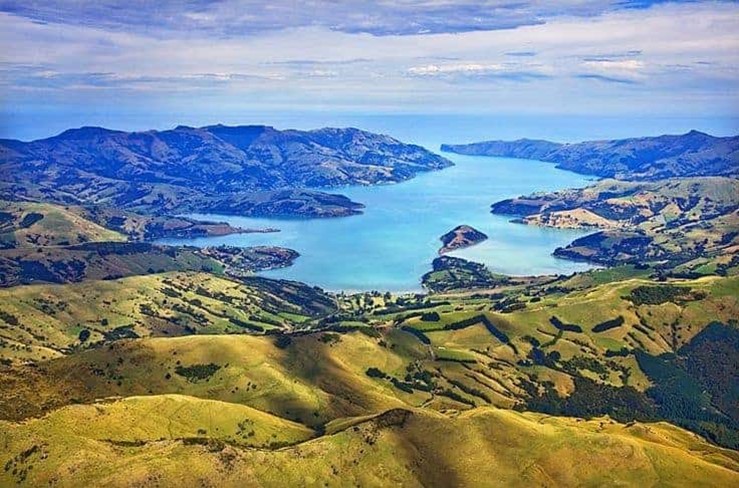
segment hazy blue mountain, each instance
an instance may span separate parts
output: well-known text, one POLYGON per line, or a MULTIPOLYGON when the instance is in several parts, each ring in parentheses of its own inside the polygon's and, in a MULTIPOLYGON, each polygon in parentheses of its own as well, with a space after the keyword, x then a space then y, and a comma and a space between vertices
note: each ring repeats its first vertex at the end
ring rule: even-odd
POLYGON ((515 141, 490 141, 458 145, 445 144, 441 146, 442 151, 471 155, 535 159, 555 163, 560 168, 585 174, 629 180, 652 180, 680 176, 739 176, 739 136, 729 137, 715 137, 696 130, 685 134, 617 140, 584 142, 572 144, 560 144, 547 141, 523 139, 515 141))
POLYGON ((54 137, 30 142, 0 139, 0 188, 3 198, 22 197, 32 199, 41 196, 48 200, 66 203, 101 203, 142 210, 171 211, 193 210, 262 215, 346 215, 357 212, 361 206, 343 197, 311 190, 351 184, 375 184, 401 181, 412 177, 419 172, 439 169, 452 165, 450 161, 419 146, 405 144, 388 136, 352 129, 328 128, 310 131, 280 130, 265 126, 246 126, 230 127, 218 125, 200 128, 180 126, 167 131, 125 132, 93 127, 68 130, 54 137))

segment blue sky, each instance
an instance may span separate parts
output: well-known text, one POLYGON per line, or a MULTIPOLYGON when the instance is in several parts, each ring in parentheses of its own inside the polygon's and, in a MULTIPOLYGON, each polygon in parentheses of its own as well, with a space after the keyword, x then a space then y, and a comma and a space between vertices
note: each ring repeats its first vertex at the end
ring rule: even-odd
POLYGON ((735 129, 739 113, 739 3, 726 1, 694 2, 603 0, 522 1, 410 0, 376 2, 211 0, 99 0, 93 3, 74 0, 0 1, 0 137, 19 134, 19 125, 53 119, 60 125, 67 114, 70 124, 139 116, 187 113, 206 122, 240 113, 323 113, 400 114, 407 113, 603 117, 656 117, 723 120, 727 131, 735 129))

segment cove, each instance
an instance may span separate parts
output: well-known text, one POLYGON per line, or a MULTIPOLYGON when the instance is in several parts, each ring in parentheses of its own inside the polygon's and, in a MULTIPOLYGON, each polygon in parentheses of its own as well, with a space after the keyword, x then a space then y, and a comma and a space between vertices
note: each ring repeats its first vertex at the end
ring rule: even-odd
POLYGON ((584 176, 556 169, 554 165, 538 161, 445 154, 456 166, 439 171, 423 173, 411 180, 393 185, 343 187, 333 190, 366 205, 363 215, 328 219, 282 219, 250 218, 196 213, 190 216, 208 220, 226 221, 240 227, 275 227, 281 229, 280 233, 235 235, 190 239, 162 239, 159 243, 202 246, 227 245, 237 246, 274 245, 296 249, 301 255, 292 267, 262 272, 263 276, 301 281, 332 291, 421 291, 420 277, 429 270, 440 245, 439 236, 460 224, 469 224, 488 235, 489 239, 479 245, 448 254, 486 264, 492 272, 514 275, 565 274, 590 269, 588 264, 558 259, 550 254, 556 249, 589 232, 532 227, 509 222, 509 217, 492 215, 489 210, 492 202, 534 192, 586 186, 590 180, 584 176))

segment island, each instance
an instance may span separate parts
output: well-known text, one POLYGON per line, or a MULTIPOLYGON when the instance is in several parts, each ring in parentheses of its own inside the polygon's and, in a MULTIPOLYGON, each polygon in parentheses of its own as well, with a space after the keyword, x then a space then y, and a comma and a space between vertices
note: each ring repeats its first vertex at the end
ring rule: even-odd
POLYGON ((487 239, 487 235, 468 225, 459 225, 449 232, 441 236, 440 238, 442 245, 438 252, 441 255, 451 252, 455 250, 469 247, 477 244, 487 239))

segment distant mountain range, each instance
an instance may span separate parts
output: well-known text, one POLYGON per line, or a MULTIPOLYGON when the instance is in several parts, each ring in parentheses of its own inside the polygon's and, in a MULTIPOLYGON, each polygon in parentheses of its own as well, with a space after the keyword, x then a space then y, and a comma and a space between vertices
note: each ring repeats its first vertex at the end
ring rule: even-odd
POLYGON ((403 181, 420 172, 445 168, 452 165, 450 161, 419 146, 406 144, 390 137, 350 128, 345 129, 327 128, 312 131, 280 130, 265 126, 215 126, 197 128, 181 126, 167 131, 127 132, 91 127, 68 130, 55 137, 29 142, 0 140, 0 198, 8 200, 26 199, 68 204, 100 204, 150 212, 182 212, 193 211, 231 213, 246 215, 323 216, 350 215, 359 212, 362 206, 340 195, 333 195, 313 190, 352 184, 373 184, 403 181))
POLYGON ((739 136, 729 137, 716 137, 697 131, 692 131, 685 134, 617 140, 584 142, 573 144, 562 144, 540 140, 523 139, 515 141, 490 141, 459 145, 445 144, 440 147, 442 151, 468 155, 506 157, 532 159, 555 163, 560 168, 584 174, 628 180, 655 180, 673 177, 698 176, 739 176, 739 136))

